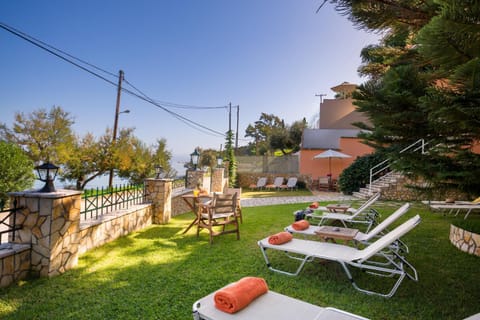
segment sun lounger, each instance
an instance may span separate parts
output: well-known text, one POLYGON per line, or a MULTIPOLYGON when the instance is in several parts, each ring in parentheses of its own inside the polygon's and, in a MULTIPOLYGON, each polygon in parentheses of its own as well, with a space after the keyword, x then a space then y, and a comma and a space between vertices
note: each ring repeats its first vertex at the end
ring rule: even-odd
POLYGON ((252 184, 248 187, 251 189, 253 189, 260 190, 265 188, 267 182, 267 178, 265 177, 260 177, 257 181, 257 183, 256 184, 252 184))
POLYGON ((417 271, 398 251, 392 250, 385 251, 396 241, 416 226, 420 221, 420 216, 416 215, 364 248, 360 249, 344 245, 295 238, 288 242, 280 245, 273 245, 269 243, 268 237, 257 242, 260 247, 268 268, 273 271, 288 275, 297 276, 303 268, 306 262, 310 262, 317 258, 329 261, 338 262, 342 267, 354 288, 364 293, 377 295, 385 297, 389 297, 393 296, 405 277, 407 277, 414 281, 418 281, 417 271), (386 293, 382 293, 361 288, 356 284, 350 271, 349 267, 353 267, 361 269, 373 274, 397 279, 390 291, 386 293), (300 261, 300 263, 296 270, 292 272, 273 267, 267 254, 267 250, 271 250, 285 253, 287 257, 300 261), (380 257, 383 259, 380 263, 376 257, 380 257))
POLYGON ((311 213, 306 214, 306 219, 320 220, 318 225, 322 225, 329 221, 335 220, 339 221, 346 227, 353 224, 366 224, 367 226, 366 232, 368 232, 370 228, 375 222, 375 218, 378 213, 375 211, 370 210, 373 215, 369 217, 368 214, 369 210, 367 209, 377 201, 380 196, 379 193, 372 197, 360 207, 359 207, 355 213, 351 214, 324 212, 323 214, 311 213))
POLYGON ((432 210, 448 211, 448 213, 457 215, 462 212, 466 212, 465 213, 464 219, 467 219, 470 213, 474 210, 479 210, 480 208, 480 203, 469 202, 463 201, 458 201, 460 202, 450 203, 434 203, 429 205, 432 210))
MULTIPOLYGON (((361 210, 363 206, 367 205, 368 204, 369 206, 379 199, 380 195, 380 193, 377 193, 373 195, 359 206, 358 208, 351 207, 347 209, 347 212, 353 214, 359 210, 361 210)), ((329 212, 328 205, 326 206, 320 206, 314 209, 314 212, 320 212, 320 214, 324 212, 329 212)))
POLYGON ((264 187, 269 190, 274 189, 279 189, 283 184, 284 178, 282 177, 276 177, 274 180, 273 184, 268 184, 264 187))
POLYGON ((256 299, 243 309, 233 314, 223 312, 216 308, 214 304, 214 292, 193 303, 193 320, 199 320, 268 320, 272 319, 279 320, 290 320, 294 319, 311 320, 336 320, 341 320, 368 319, 363 317, 337 309, 328 307, 323 308, 270 290, 256 299))
MULTIPOLYGON (((353 240, 359 242, 364 243, 368 243, 381 234, 383 234, 387 227, 397 220, 408 211, 410 207, 410 203, 406 203, 403 205, 374 228, 367 233, 364 233, 360 231, 356 234, 353 240)), ((307 229, 301 230, 296 230, 290 225, 285 228, 285 230, 293 234, 298 234, 306 236, 315 236, 321 226, 314 226, 310 225, 307 229)), ((403 243, 404 249, 408 251, 408 246, 407 248, 403 243)))

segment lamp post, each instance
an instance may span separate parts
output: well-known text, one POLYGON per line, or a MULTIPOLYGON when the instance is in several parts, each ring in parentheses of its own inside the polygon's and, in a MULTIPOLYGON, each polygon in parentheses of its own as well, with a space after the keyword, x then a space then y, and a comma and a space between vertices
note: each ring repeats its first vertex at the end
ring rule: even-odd
MULTIPOLYGON (((124 113, 130 113, 130 110, 127 109, 123 111, 119 111, 119 107, 117 104, 114 121, 113 134, 111 146, 112 146, 112 150, 116 143, 117 134, 118 122, 119 114, 124 113)), ((114 172, 113 165, 110 169, 109 176, 109 188, 112 188, 114 172)))
POLYGON ((194 166, 194 170, 197 170, 198 163, 200 154, 199 153, 197 149, 198 148, 196 148, 193 153, 190 154, 191 160, 192 165, 194 166))
POLYGON ((40 192, 56 192, 53 182, 55 180, 59 167, 47 161, 41 165, 34 167, 37 171, 38 175, 38 180, 45 182, 45 184, 43 188, 37 191, 40 192))
POLYGON ((162 172, 163 174, 163 167, 160 165, 155 165, 155 167, 156 179, 160 179, 161 177, 162 172))
POLYGON ((218 168, 222 167, 223 163, 223 157, 219 154, 216 159, 217 161, 217 166, 218 168))

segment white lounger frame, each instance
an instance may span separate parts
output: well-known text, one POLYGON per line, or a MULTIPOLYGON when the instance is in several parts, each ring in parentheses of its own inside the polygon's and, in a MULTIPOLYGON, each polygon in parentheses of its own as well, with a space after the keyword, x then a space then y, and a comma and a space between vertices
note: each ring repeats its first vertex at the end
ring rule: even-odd
POLYGON ((416 226, 421 220, 419 215, 416 215, 363 249, 359 249, 344 245, 309 240, 297 239, 293 239, 285 244, 277 245, 272 245, 268 243, 268 237, 258 242, 267 265, 270 270, 284 274, 294 276, 298 275, 303 268, 306 262, 312 262, 315 258, 338 262, 342 267, 354 288, 363 293, 382 296, 387 298, 393 296, 403 280, 406 276, 412 280, 418 281, 418 275, 416 270, 398 251, 392 250, 385 250, 401 237, 416 226), (355 282, 351 273, 348 267, 355 267, 367 271, 371 274, 388 277, 399 277, 389 292, 383 293, 368 290, 360 288, 355 282), (270 260, 267 254, 268 249, 277 250, 283 252, 290 258, 301 261, 295 272, 290 272, 272 267, 270 260), (386 261, 381 263, 370 259, 375 256, 381 256, 386 261))
MULTIPOLYGON (((359 231, 353 240, 362 243, 367 244, 376 237, 389 231, 387 227, 397 220, 406 213, 410 208, 410 203, 406 203, 398 209, 385 219, 373 229, 367 233, 359 231)), ((306 236, 316 236, 316 232, 322 227, 320 226, 310 226, 304 230, 296 230, 290 225, 285 228, 285 231, 289 232, 293 234, 300 234, 306 236)), ((408 254, 408 246, 399 240, 398 239, 398 243, 394 245, 408 254)))
POLYGON ((323 212, 322 214, 312 213, 307 214, 306 217, 308 219, 320 220, 318 225, 324 225, 327 221, 336 220, 340 221, 345 227, 352 224, 366 224, 367 226, 366 232, 368 232, 371 227, 375 222, 375 217, 368 217, 368 208, 379 199, 381 193, 377 193, 364 203, 352 214, 347 214, 327 212, 323 212))
POLYGON ((193 320, 268 320, 272 319, 279 320, 290 320, 294 319, 311 320, 333 320, 337 319, 346 320, 368 320, 368 319, 345 311, 329 307, 324 308, 293 298, 289 297, 273 291, 269 291, 257 298, 245 308, 233 314, 226 313, 219 310, 214 306, 214 292, 197 301, 193 305, 193 320))

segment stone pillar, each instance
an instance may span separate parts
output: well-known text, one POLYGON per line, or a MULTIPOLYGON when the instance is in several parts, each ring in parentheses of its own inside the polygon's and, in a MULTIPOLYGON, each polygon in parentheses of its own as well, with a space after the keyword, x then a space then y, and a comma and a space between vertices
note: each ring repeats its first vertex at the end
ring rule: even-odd
POLYGON ((153 219, 152 223, 157 224, 166 224, 170 222, 172 212, 171 207, 173 179, 145 179, 146 194, 146 198, 147 202, 151 202, 153 206, 152 219, 153 219))
POLYGON ((23 228, 16 233, 15 243, 24 244, 31 244, 31 270, 33 275, 44 277, 50 277, 58 275, 76 266, 78 262, 79 228, 81 204, 81 192, 69 190, 60 190, 48 193, 31 192, 27 191, 10 193, 11 200, 17 200, 17 206, 23 208, 18 211, 17 218, 17 224, 23 224, 23 228))
POLYGON ((223 193, 224 187, 224 168, 214 168, 212 172, 211 192, 218 192, 223 193))
POLYGON ((210 172, 208 172, 201 170, 187 170, 186 187, 188 189, 195 189, 199 183, 201 188, 207 190, 205 191, 210 192, 210 188, 211 178, 210 172))

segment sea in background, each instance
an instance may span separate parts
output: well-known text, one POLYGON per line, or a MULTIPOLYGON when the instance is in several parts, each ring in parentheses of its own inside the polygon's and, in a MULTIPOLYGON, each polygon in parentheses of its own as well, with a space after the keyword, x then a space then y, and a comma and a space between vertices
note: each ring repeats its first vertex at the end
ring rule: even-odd
MULTIPOLYGON (((189 155, 181 155, 177 156, 172 156, 171 163, 172 168, 177 172, 176 177, 181 177, 185 176, 186 170, 184 164, 189 161, 189 155)), ((86 185, 86 189, 93 189, 97 188, 108 187, 109 175, 103 175, 96 178, 91 181, 86 185)), ((75 181, 71 181, 66 183, 62 182, 57 178, 54 183, 55 187, 58 189, 64 188, 69 185, 75 185, 75 181)), ((113 177, 113 186, 118 186, 128 184, 128 180, 117 177, 113 177)), ((45 183, 36 179, 34 185, 32 189, 35 190, 41 189, 45 183)), ((34 176, 37 176, 36 171, 34 176)))

